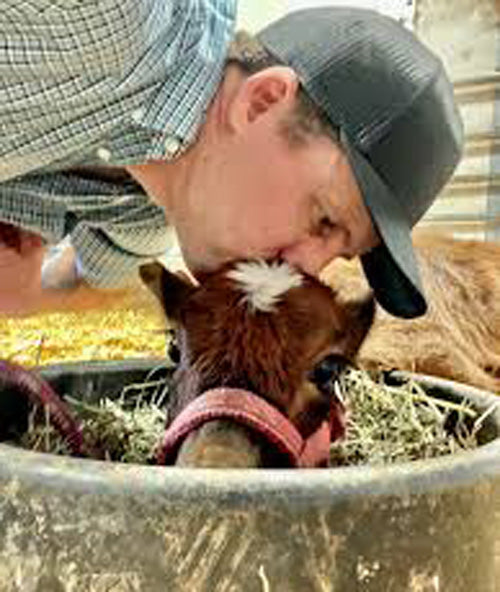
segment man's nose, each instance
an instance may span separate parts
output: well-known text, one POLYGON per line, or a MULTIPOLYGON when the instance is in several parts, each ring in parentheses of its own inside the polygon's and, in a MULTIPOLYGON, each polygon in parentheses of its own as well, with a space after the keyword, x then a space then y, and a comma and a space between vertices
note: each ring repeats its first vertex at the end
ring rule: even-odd
POLYGON ((343 245, 338 241, 326 241, 318 237, 309 237, 302 241, 286 248, 281 251, 280 256, 290 264, 313 276, 318 276, 323 268, 335 258, 348 256, 343 245))

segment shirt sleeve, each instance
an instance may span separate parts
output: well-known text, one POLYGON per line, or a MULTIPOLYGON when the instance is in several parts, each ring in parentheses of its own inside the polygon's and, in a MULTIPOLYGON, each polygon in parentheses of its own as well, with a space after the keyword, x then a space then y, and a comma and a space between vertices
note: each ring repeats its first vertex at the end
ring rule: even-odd
POLYGON ((232 36, 237 0, 0 0, 0 219, 41 234, 49 242, 57 242, 69 234, 79 256, 81 269, 86 280, 97 286, 119 285, 133 275, 141 262, 162 255, 172 244, 172 235, 161 208, 151 203, 138 186, 133 184, 93 183, 66 172, 76 167, 122 166, 157 159, 176 158, 195 140, 206 110, 222 76, 227 46, 232 36))
POLYGON ((110 164, 132 164, 152 158, 173 157, 164 144, 174 136, 186 145, 193 140, 206 108, 221 77, 227 46, 232 35, 237 0, 2 0, 0 14, 0 181, 71 161, 78 162, 78 155, 87 160, 105 147, 110 150, 110 164))
POLYGON ((164 0, 9 0, 0 9, 0 133, 2 140, 0 147, 0 180, 28 173, 52 163, 62 161, 77 151, 83 154, 108 136, 134 109, 148 98, 154 90, 155 76, 147 66, 147 55, 157 36, 169 29, 176 2, 164 0))
POLYGON ((150 201, 139 186, 132 181, 120 181, 110 182, 88 178, 72 173, 51 173, 24 176, 0 184, 0 218, 4 221, 40 234, 49 243, 57 243, 69 234, 80 261, 80 275, 90 284, 96 287, 121 287, 136 277, 138 267, 143 263, 162 256, 177 243, 173 228, 167 222, 164 210, 150 201))
POLYGON ((102 288, 119 287, 124 286, 137 276, 138 267, 143 263, 160 257, 175 246, 176 240, 174 229, 166 223, 164 211, 153 204, 147 204, 136 195, 128 194, 119 204, 113 205, 100 213, 99 221, 91 222, 88 216, 84 220, 77 222, 71 233, 71 242, 77 252, 79 275, 91 285, 102 288))

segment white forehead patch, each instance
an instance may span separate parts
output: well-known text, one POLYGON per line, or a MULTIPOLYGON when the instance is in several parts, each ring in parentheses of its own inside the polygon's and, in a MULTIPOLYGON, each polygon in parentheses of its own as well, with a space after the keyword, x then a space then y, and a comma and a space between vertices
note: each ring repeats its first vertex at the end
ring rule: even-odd
POLYGON ((238 286, 245 294, 245 300, 256 310, 264 312, 272 312, 280 297, 292 288, 301 286, 303 280, 302 275, 289 266, 286 262, 268 262, 261 260, 238 263, 235 268, 227 273, 227 277, 237 282, 238 286))

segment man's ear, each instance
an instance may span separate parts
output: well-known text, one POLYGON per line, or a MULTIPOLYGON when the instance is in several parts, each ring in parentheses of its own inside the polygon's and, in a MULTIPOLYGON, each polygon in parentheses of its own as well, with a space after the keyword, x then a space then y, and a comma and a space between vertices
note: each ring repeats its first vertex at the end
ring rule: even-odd
POLYGON ((292 68, 284 66, 273 66, 260 71, 243 79, 228 103, 227 121, 232 131, 241 131, 247 124, 252 123, 262 115, 267 113, 272 109, 279 108, 286 112, 290 107, 295 99, 299 85, 297 73, 292 68))
POLYGON ((185 274, 176 274, 169 271, 162 265, 157 262, 141 265, 139 271, 140 277, 144 283, 156 297, 162 306, 167 317, 172 320, 180 322, 180 312, 182 305, 197 288, 189 280, 185 274))

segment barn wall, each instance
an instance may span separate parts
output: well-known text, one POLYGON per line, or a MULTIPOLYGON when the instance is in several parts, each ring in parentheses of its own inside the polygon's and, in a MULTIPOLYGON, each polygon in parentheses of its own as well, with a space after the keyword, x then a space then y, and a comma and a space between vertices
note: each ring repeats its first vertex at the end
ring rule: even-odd
POLYGON ((495 0, 417 0, 414 13, 414 29, 420 38, 438 53, 443 60, 454 84, 457 100, 465 123, 466 141, 464 156, 454 176, 421 224, 449 232, 458 238, 473 238, 493 240, 500 240, 500 109, 499 34, 500 1, 495 0))

